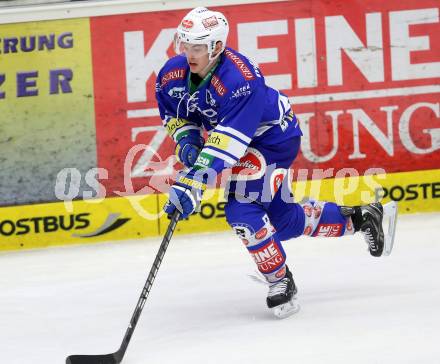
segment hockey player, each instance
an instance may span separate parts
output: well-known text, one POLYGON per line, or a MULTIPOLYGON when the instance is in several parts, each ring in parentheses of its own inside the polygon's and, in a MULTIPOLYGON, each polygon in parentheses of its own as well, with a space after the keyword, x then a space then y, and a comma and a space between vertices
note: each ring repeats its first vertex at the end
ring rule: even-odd
POLYGON ((225 210, 227 221, 241 239, 252 256, 269 286, 267 304, 280 318, 298 310, 295 300, 297 289, 286 263, 286 255, 281 242, 302 235, 335 237, 360 232, 365 235, 372 256, 381 256, 384 248, 384 236, 382 226, 383 208, 379 202, 364 206, 342 207, 330 202, 310 201, 300 204, 294 203, 291 195, 283 193, 283 184, 288 184, 287 172, 298 153, 302 133, 286 96, 265 84, 265 80, 258 67, 242 54, 226 46, 229 28, 227 20, 222 13, 199 7, 189 12, 179 24, 175 37, 175 49, 178 55, 168 60, 159 73, 156 86, 156 95, 161 117, 170 136, 175 140, 178 159, 188 168, 179 174, 169 193, 169 200, 163 209, 170 215, 177 207, 185 218, 194 213, 199 205, 206 185, 226 168, 232 168, 232 174, 229 182, 225 210), (203 130, 207 130, 208 136, 204 141, 203 130))

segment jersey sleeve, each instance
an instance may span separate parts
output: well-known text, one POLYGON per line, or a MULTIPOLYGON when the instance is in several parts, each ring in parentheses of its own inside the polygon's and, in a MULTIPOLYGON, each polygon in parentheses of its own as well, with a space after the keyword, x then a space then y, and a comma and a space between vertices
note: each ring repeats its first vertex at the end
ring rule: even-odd
MULTIPOLYGON (((166 89, 162 89, 157 82, 156 91, 156 98, 158 105, 160 116, 169 136, 172 137, 175 142, 178 143, 180 139, 191 134, 197 137, 202 137, 202 129, 200 123, 194 122, 177 116, 177 110, 179 106, 179 100, 181 99, 171 97, 166 93, 166 89)), ((158 83, 160 79, 160 75, 159 73, 158 83)))
POLYGON ((220 122, 213 130, 208 137, 202 150, 201 151, 194 167, 195 169, 212 168, 219 174, 223 169, 231 167, 243 156, 259 125, 262 117, 264 105, 264 88, 257 86, 252 89, 247 89, 236 98, 232 94, 221 108, 218 115, 220 122))

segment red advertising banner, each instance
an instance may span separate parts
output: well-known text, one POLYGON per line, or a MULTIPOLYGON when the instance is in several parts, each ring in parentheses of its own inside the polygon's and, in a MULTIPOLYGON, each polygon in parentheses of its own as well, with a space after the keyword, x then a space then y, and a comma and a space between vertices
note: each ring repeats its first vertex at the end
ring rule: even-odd
MULTIPOLYGON (((215 8, 224 13, 230 22, 229 46, 243 53, 259 65, 268 84, 279 89, 290 97, 304 134, 300 155, 294 163, 294 169, 356 168, 361 174, 369 168, 383 168, 387 173, 440 168, 440 21, 439 0, 405 0, 394 2, 349 0, 323 1, 296 0, 266 4, 236 5, 215 8)), ((167 159, 173 152, 173 144, 162 127, 154 95, 156 75, 168 58, 173 56, 172 42, 175 27, 188 10, 91 18, 91 23, 98 157, 98 166, 109 170, 108 179, 102 181, 108 195, 124 190, 124 163, 131 148, 145 143, 151 148, 138 151, 130 165, 129 177, 135 189, 142 188, 153 174, 171 175, 173 162, 167 159), (159 158, 165 161, 160 171, 153 172, 151 168, 159 158)))

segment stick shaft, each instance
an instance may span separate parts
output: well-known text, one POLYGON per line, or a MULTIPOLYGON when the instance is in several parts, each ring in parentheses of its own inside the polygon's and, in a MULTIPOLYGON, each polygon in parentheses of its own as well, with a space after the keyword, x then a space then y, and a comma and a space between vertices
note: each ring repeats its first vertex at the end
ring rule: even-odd
POLYGON ((117 354, 119 360, 121 361, 125 353, 145 304, 160 266, 173 234, 179 218, 180 212, 176 209, 172 216, 166 232, 158 251, 141 294, 127 329, 117 354))
POLYGON ((142 311, 164 256, 180 216, 180 212, 176 209, 172 215, 171 220, 155 258, 154 262, 150 270, 148 277, 141 294, 129 324, 123 339, 119 350, 111 354, 97 355, 71 355, 66 358, 66 364, 117 364, 121 363, 142 311))

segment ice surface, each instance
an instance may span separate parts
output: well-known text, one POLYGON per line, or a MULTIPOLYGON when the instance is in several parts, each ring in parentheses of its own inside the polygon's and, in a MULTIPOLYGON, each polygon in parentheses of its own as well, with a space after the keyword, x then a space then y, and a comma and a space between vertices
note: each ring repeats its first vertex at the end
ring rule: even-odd
MULTIPOLYGON (((275 319, 265 305, 266 288, 254 283, 246 276, 256 269, 245 249, 232 232, 173 238, 125 357, 123 364, 230 363, 250 364, 269 363, 399 363, 440 363, 440 214, 400 216, 394 251, 390 257, 377 259, 370 256, 362 236, 333 239, 300 238, 284 244, 299 291, 300 313, 284 320, 275 319)), ((118 349, 161 239, 151 239, 0 254, 0 328, 1 364, 61 364, 69 354, 96 354, 109 353, 118 349)))

